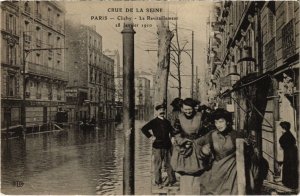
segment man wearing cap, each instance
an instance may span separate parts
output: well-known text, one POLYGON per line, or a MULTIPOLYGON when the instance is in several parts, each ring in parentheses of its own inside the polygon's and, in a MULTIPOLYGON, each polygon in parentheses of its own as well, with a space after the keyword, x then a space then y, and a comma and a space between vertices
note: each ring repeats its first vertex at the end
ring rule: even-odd
POLYGON ((154 158, 154 165, 155 185, 161 188, 162 186, 162 174, 161 176, 162 162, 164 161, 168 177, 168 181, 167 185, 173 185, 176 181, 175 174, 170 164, 171 152, 172 143, 171 142, 171 138, 173 135, 173 128, 170 122, 165 118, 165 114, 166 106, 163 104, 155 106, 157 117, 153 119, 145 125, 141 129, 144 135, 148 138, 153 142, 152 147, 152 151, 154 158), (152 134, 148 131, 152 130, 152 134))

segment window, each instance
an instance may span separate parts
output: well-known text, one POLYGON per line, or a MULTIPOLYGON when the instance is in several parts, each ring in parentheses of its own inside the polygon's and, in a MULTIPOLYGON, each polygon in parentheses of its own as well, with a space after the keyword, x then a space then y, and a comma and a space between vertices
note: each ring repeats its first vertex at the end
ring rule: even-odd
POLYGON ((41 91, 42 87, 41 89, 42 85, 41 82, 37 82, 36 89, 36 97, 37 99, 41 99, 41 91))
POLYGON ((52 17, 52 12, 51 8, 48 8, 48 16, 47 17, 48 21, 48 25, 51 26, 53 25, 53 18, 52 20, 53 15, 52 17))
POLYGON ((52 33, 50 32, 48 32, 47 43, 49 46, 50 47, 52 47, 52 33))
MULTIPOLYGON (((61 41, 60 37, 57 37, 56 44, 57 47, 60 48, 61 48, 61 41)), ((60 50, 56 50, 58 51, 59 54, 60 52, 60 50)))
POLYGON ((97 77, 98 73, 99 72, 95 71, 95 83, 98 83, 98 78, 97 77))
POLYGON ((41 42, 42 38, 41 37, 42 33, 39 26, 37 26, 36 29, 36 45, 37 47, 41 47, 42 41, 41 42))
POLYGON ((94 77, 93 72, 93 68, 91 68, 90 71, 90 82, 93 82, 93 75, 94 77))
POLYGON ((53 67, 52 62, 52 58, 50 57, 48 57, 48 62, 47 60, 48 64, 47 62, 48 67, 53 67))
POLYGON ((40 64, 39 65, 41 64, 41 60, 40 53, 36 53, 36 64, 40 64))
POLYGON ((270 41, 274 36, 275 38, 275 34, 276 30, 275 28, 276 20, 276 15, 275 2, 271 1, 268 3, 267 20, 267 41, 270 41))
POLYGON ((40 7, 40 2, 38 0, 36 3, 36 13, 40 13, 40 9, 39 11, 40 7))
POLYGON ((60 69, 61 65, 61 63, 59 59, 57 62, 57 68, 60 69))
POLYGON ((91 87, 90 92, 90 99, 92 102, 93 98, 93 89, 91 87))
POLYGON ((27 0, 24 5, 25 12, 30 13, 30 9, 29 2, 27 0))
POLYGON ((6 14, 6 29, 8 32, 16 34, 16 17, 14 15, 10 14, 6 14))
MULTIPOLYGON (((288 2, 285 2, 285 23, 287 23, 292 19, 294 18, 294 2, 290 1, 286 1, 288 2)), ((295 3, 297 3, 296 1, 295 3)))
POLYGON ((16 92, 16 79, 14 75, 8 75, 7 78, 7 96, 15 96, 16 92))

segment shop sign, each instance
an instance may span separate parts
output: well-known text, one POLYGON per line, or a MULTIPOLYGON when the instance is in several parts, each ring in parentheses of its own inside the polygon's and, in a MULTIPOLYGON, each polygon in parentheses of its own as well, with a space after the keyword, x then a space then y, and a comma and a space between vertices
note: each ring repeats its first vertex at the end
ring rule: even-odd
POLYGON ((54 101, 53 102, 41 101, 34 101, 26 100, 26 106, 39 107, 47 107, 54 106, 52 107, 58 106, 58 102, 54 101))

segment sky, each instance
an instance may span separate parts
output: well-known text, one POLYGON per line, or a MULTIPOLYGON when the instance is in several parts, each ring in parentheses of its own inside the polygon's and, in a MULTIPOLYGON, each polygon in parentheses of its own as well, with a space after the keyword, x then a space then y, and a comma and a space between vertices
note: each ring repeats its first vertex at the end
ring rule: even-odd
MULTIPOLYGON (((83 24, 96 26, 96 31, 102 36, 103 50, 107 49, 114 50, 119 50, 122 65, 122 36, 121 32, 123 28, 122 25, 124 21, 117 18, 134 17, 133 23, 139 26, 134 28, 136 32, 135 37, 135 68, 138 72, 141 70, 155 74, 157 66, 157 51, 145 51, 148 50, 157 50, 157 21, 153 20, 147 20, 146 16, 163 16, 178 17, 179 39, 181 43, 188 42, 185 48, 192 49, 192 29, 194 32, 194 65, 199 67, 199 74, 204 75, 204 67, 206 63, 206 58, 205 47, 207 46, 206 37, 206 23, 212 3, 211 1, 189 2, 178 1, 160 2, 154 1, 150 2, 142 1, 108 1, 104 2, 100 1, 64 1, 66 9, 66 18, 77 22, 83 24), (154 8, 154 11, 161 10, 161 12, 146 12, 147 9, 154 8), (133 8, 133 12, 126 12, 129 8, 133 8), (145 20, 141 20, 144 16, 145 20), (120 22, 120 27, 117 26, 120 22)), ((186 54, 182 54, 183 64, 182 70, 183 88, 183 97, 189 97, 191 84, 191 58, 186 54)), ((170 30, 174 29, 175 20, 169 20, 170 30)), ((171 79, 169 86, 176 85, 176 81, 171 79)), ((171 65, 171 72, 175 66, 171 65)))

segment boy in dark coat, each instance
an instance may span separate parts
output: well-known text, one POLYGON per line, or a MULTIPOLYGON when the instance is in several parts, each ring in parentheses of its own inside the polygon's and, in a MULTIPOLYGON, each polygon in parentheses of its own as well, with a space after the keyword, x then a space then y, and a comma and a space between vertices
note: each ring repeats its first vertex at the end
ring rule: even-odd
POLYGON ((153 147, 152 151, 154 158, 154 169, 155 179, 155 183, 160 189, 162 186, 162 175, 161 177, 162 162, 164 161, 169 180, 168 185, 173 185, 176 181, 175 174, 170 164, 171 152, 172 143, 171 140, 171 136, 173 136, 173 129, 170 122, 165 118, 165 112, 166 106, 162 104, 155 107, 157 113, 157 117, 152 120, 142 127, 143 134, 153 142, 152 147, 153 147), (152 130, 152 134, 148 131, 152 130))

